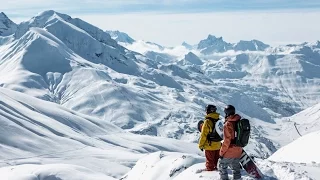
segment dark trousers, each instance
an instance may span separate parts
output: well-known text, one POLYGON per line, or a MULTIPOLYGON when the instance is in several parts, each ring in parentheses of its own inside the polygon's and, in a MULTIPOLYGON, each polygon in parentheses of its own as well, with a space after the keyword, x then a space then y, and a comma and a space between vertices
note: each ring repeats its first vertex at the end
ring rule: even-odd
POLYGON ((209 171, 217 170, 217 165, 219 158, 219 150, 205 150, 206 164, 206 170, 209 171))

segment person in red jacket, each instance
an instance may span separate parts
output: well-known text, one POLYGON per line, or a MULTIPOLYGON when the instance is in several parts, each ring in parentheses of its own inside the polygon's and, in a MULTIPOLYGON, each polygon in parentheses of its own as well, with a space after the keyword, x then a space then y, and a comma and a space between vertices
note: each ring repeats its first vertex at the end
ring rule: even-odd
POLYGON ((242 152, 242 147, 237 146, 232 142, 235 138, 235 123, 241 119, 239 115, 235 113, 235 107, 231 105, 227 105, 224 110, 225 116, 225 121, 223 133, 224 133, 224 140, 221 147, 219 155, 220 155, 219 164, 219 170, 220 176, 222 180, 227 180, 228 178, 227 168, 230 166, 233 172, 233 178, 234 180, 239 179, 241 179, 240 166, 240 159, 242 152))

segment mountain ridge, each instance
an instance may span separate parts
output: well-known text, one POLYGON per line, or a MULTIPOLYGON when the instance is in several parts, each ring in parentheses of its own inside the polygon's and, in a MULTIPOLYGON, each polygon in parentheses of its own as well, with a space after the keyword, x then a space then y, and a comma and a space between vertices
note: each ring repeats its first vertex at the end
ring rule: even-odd
MULTIPOLYGON (((15 40, 10 44, 0 46, 0 74, 1 86, 23 92, 42 99, 60 104, 70 109, 108 121, 130 132, 181 139, 191 142, 197 142, 196 125, 197 121, 203 118, 205 105, 213 102, 217 105, 219 112, 223 112, 223 107, 227 104, 234 104, 240 114, 251 119, 255 119, 257 128, 263 122, 275 124, 275 119, 292 115, 317 101, 317 74, 307 73, 309 68, 317 69, 317 44, 312 45, 308 44, 289 47, 289 50, 275 49, 279 54, 267 50, 262 52, 241 51, 234 54, 227 54, 221 53, 205 55, 198 51, 181 49, 181 46, 176 48, 158 47, 158 53, 151 53, 147 56, 130 50, 113 40, 109 34, 79 19, 75 18, 52 11, 46 11, 18 25, 19 29, 15 34, 15 40), (307 81, 309 86, 307 94, 299 93, 307 90, 303 87, 307 81), (174 52, 178 52, 182 55, 176 56, 174 52), (306 58, 311 53, 311 58, 306 58)), ((264 136, 262 131, 257 130, 255 135, 256 139, 252 146, 257 147, 259 143, 271 144, 268 140, 259 137, 264 136)), ((276 144, 265 149, 258 155, 267 156, 274 152, 276 144)), ((222 38, 217 38, 211 35, 208 37, 214 41, 224 42, 222 38)))
POLYGON ((0 36, 7 36, 11 35, 15 32, 17 28, 17 24, 16 24, 8 18, 6 14, 4 12, 0 12, 0 36))
POLYGON ((202 41, 203 48, 167 47, 155 43, 137 40, 133 44, 117 42, 106 32, 80 19, 50 10, 38 14, 30 20, 19 24, 16 31, 8 36, 0 36, 0 122, 3 126, 0 151, 6 156, 0 157, 0 172, 8 173, 26 171, 27 175, 21 177, 64 179, 75 178, 62 173, 76 173, 99 174, 100 179, 127 178, 144 177, 167 177, 181 179, 188 177, 203 177, 210 179, 218 177, 218 173, 196 173, 197 168, 204 167, 203 159, 196 143, 199 137, 197 123, 205 117, 205 108, 207 104, 215 104, 222 120, 224 118, 223 109, 228 104, 233 104, 238 114, 250 120, 251 128, 251 137, 246 152, 255 157, 259 166, 269 178, 286 179, 288 174, 294 179, 309 178, 309 174, 300 173, 303 168, 319 168, 313 164, 306 165, 273 161, 266 160, 279 149, 302 135, 319 130, 317 115, 319 98, 320 73, 320 42, 272 47, 268 47, 256 40, 244 41, 235 50, 235 44, 225 42, 222 37, 208 36, 208 40, 202 41), (61 162, 66 163, 64 170, 57 168, 59 165, 47 165, 61 162), (166 172, 162 176, 158 176, 159 168, 166 172), (146 168, 150 170, 150 174, 145 173, 146 168), (30 175, 36 168, 41 169, 30 175), (296 114, 307 107, 311 108, 296 114), (309 120, 302 121, 303 117, 309 120))

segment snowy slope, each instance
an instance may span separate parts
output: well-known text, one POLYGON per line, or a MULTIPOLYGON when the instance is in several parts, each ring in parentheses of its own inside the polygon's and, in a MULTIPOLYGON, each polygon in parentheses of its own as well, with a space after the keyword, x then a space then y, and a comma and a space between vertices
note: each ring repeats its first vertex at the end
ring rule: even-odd
POLYGON ((280 143, 282 147, 283 146, 286 145, 307 134, 318 131, 320 130, 320 105, 319 103, 298 113, 292 116, 283 118, 277 121, 276 127, 279 131, 274 132, 274 137, 270 136, 269 138, 273 139, 280 143))
POLYGON ((27 165, 11 166, 3 168, 0 168, 1 179, 4 180, 35 180, 33 179, 42 180, 85 180, 116 180, 116 179, 106 175, 91 170, 80 166, 62 164, 40 165, 34 164, 25 164, 27 165))
MULTIPOLYGON (((39 169, 37 174, 47 176, 49 172, 61 172, 60 165, 45 166, 51 164, 60 163, 67 164, 67 169, 63 170, 65 172, 72 171, 70 172, 82 171, 91 173, 87 168, 95 172, 115 177, 119 177, 130 170, 137 160, 147 153, 165 150, 169 151, 191 153, 198 153, 199 151, 196 145, 177 140, 136 135, 125 132, 121 129, 105 121, 84 115, 67 109, 54 103, 48 102, 13 91, 4 88, 0 88, 0 118, 1 128, 0 149, 1 153, 0 158, 0 166, 2 167, 10 165, 35 164, 42 166, 37 166, 27 165, 23 167, 14 167, 18 172, 25 171, 27 174, 34 169, 39 169), (81 169, 71 165, 83 166, 81 169)), ((0 171, 6 171, 9 169, 3 168, 0 171)), ((6 172, 10 175, 13 172, 6 172)))
POLYGON ((126 50, 122 47, 116 44, 107 33, 102 32, 97 29, 86 31, 83 30, 91 27, 81 27, 85 23, 77 19, 73 20, 64 15, 50 11, 46 11, 35 17, 29 22, 25 22, 19 25, 19 29, 16 33, 16 39, 24 32, 26 33, 12 43, 1 47, 1 85, 5 87, 24 92, 39 98, 59 103, 72 109, 88 114, 94 114, 98 117, 111 121, 122 118, 123 120, 116 123, 122 127, 131 128, 139 121, 145 121, 141 114, 142 108, 153 103, 153 97, 150 96, 149 101, 138 97, 143 97, 152 92, 139 92, 140 89, 149 86, 151 90, 159 86, 166 86, 180 90, 183 88, 176 81, 164 73, 156 69, 152 69, 149 67, 156 67, 156 63, 149 60, 143 57, 136 59, 135 55, 140 56, 137 54, 126 50), (130 101, 131 96, 136 97, 138 101, 130 101), (129 84, 137 84, 137 88, 133 89, 129 84), (134 104, 138 104, 135 109, 129 110, 134 104), (127 114, 123 114, 122 108, 128 110, 127 114), (101 36, 103 40, 99 39, 94 39, 101 36), (98 94, 93 94, 89 92, 98 92, 98 94), (119 108, 118 101, 122 102, 119 108), (113 116, 107 116, 110 112, 113 116), (126 87, 121 84, 128 84, 126 87), (40 48, 42 53, 38 53, 40 48), (32 28, 29 26, 38 26, 32 28), (118 74, 122 72, 126 74, 118 74))
POLYGON ((239 88, 249 96, 254 98, 255 103, 262 107, 268 108, 274 112, 274 115, 279 114, 283 116, 289 116, 313 105, 319 101, 319 71, 315 70, 319 68, 317 56, 309 58, 309 54, 292 54, 282 55, 264 54, 242 53, 235 56, 224 57, 216 61, 210 61, 204 69, 209 77, 216 79, 225 79, 225 83, 233 84, 233 87, 239 88), (285 108, 278 109, 279 104, 283 104, 285 108), (232 83, 227 80, 231 78, 231 79, 235 79, 232 83))
POLYGON ((289 144, 281 148, 273 154, 273 155, 269 157, 269 160, 280 162, 294 162, 299 163, 316 164, 320 164, 320 159, 319 152, 320 148, 317 142, 320 136, 320 130, 313 132, 302 136, 289 144))
POLYGON ((320 128, 320 103, 317 104, 297 114, 288 118, 285 118, 289 121, 287 122, 293 122, 297 128, 298 132, 302 135, 303 135, 307 134, 311 132, 318 131, 320 128))
POLYGON ((63 42, 65 46, 66 46, 83 58, 89 60, 94 63, 100 63, 108 66, 116 71, 120 72, 124 71, 129 74, 133 74, 138 73, 135 71, 139 71, 137 65, 132 58, 126 58, 126 53, 124 48, 120 46, 111 38, 109 34, 104 32, 100 29, 89 24, 77 18, 73 19, 70 16, 52 11, 46 11, 29 20, 18 25, 18 29, 15 34, 16 39, 21 38, 29 31, 30 27, 35 27, 43 29, 48 32, 56 38, 63 42))
POLYGON ((178 64, 183 65, 202 65, 203 63, 202 61, 198 56, 191 52, 189 52, 189 53, 185 55, 184 59, 180 60, 178 63, 178 64))
MULTIPOLYGON (((141 136, 127 133, 111 124, 101 120, 80 114, 62 107, 54 103, 48 102, 0 87, 1 104, 0 105, 1 139, 0 174, 1 179, 8 180, 14 179, 19 180, 47 179, 58 180, 89 179, 98 180, 119 178, 123 180, 128 179, 184 179, 188 178, 197 179, 212 179, 220 177, 217 172, 198 172, 205 167, 203 154, 197 149, 197 145, 176 140, 157 137, 141 136)), ((279 162, 275 163, 267 160, 258 160, 258 165, 267 179, 310 179, 310 176, 317 177, 318 166, 279 162)), ((250 179, 243 170, 243 179, 250 179)))

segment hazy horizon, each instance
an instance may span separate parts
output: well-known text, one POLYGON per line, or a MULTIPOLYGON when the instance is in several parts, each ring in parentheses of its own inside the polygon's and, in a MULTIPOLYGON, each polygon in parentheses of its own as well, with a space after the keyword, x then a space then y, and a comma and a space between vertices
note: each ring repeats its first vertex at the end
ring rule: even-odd
POLYGON ((3 0, 3 4, 0 8, 10 19, 17 23, 28 20, 40 12, 51 9, 61 13, 67 14, 75 18, 80 18, 104 30, 118 30, 126 33, 133 38, 137 40, 144 40, 153 42, 167 46, 175 46, 179 45, 184 41, 190 44, 196 44, 201 40, 206 38, 210 34, 214 35, 218 37, 222 36, 225 41, 234 43, 240 40, 249 40, 256 39, 273 46, 283 44, 310 42, 314 42, 320 39, 320 25, 316 23, 320 14, 320 3, 314 0, 306 2, 283 0, 284 1, 256 2, 251 0, 247 0, 240 3, 234 0, 226 2, 215 0, 211 1, 203 0, 198 1, 188 0, 180 0, 174 1, 166 0, 162 1, 148 0, 137 1, 131 0, 100 2, 95 0, 89 0, 77 3, 73 0, 68 2, 49 0, 45 5, 39 0, 32 0, 26 3, 21 0, 15 0, 5 4, 3 0))

